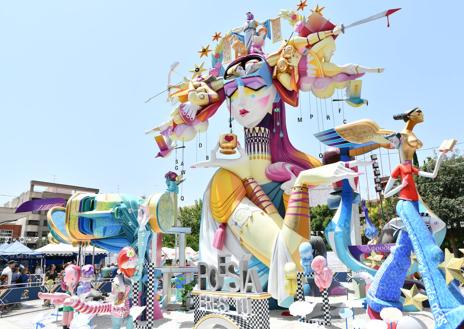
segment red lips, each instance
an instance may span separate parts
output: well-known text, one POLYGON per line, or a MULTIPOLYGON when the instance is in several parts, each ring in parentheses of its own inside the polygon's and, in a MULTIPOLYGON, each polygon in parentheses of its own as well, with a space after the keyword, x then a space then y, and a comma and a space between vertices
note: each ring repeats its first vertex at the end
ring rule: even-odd
POLYGON ((243 116, 244 116, 246 115, 250 112, 245 109, 241 109, 239 112, 240 115, 243 116))

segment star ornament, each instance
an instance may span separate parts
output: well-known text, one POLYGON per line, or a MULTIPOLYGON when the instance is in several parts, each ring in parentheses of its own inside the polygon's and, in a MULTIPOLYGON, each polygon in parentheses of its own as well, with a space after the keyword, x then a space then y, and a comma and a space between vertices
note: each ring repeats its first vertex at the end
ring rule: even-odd
POLYGON ((201 50, 197 52, 200 54, 200 58, 205 57, 207 57, 212 50, 208 47, 210 47, 208 44, 207 46, 203 46, 201 50))
POLYGON ((311 10, 315 13, 319 13, 318 14, 322 15, 322 11, 326 8, 324 7, 320 7, 319 5, 315 5, 317 6, 313 9, 311 10))
POLYGON ((445 249, 445 258, 443 262, 438 266, 444 272, 445 276, 446 283, 448 284, 454 280, 454 279, 458 280, 462 283, 464 283, 464 278, 461 272, 461 269, 464 265, 464 258, 457 258, 447 249, 445 249))
POLYGON ((298 3, 297 7, 297 11, 301 11, 299 10, 303 11, 308 5, 307 4, 307 0, 302 0, 298 3))
POLYGON ((403 306, 411 305, 413 306, 420 311, 424 310, 423 309, 422 303, 428 299, 426 295, 420 293, 416 285, 414 284, 412 288, 410 290, 406 289, 401 289, 402 292, 405 297, 404 301, 403 306))
POLYGON ((217 41, 222 37, 221 32, 216 32, 212 37, 212 41, 217 41))
POLYGON ((201 76, 202 73, 206 71, 207 70, 203 67, 204 65, 204 63, 202 63, 199 65, 195 64, 195 68, 189 71, 193 73, 192 78, 193 79, 199 76, 201 76))
POLYGON ((369 257, 365 258, 370 261, 370 267, 374 267, 379 266, 384 256, 380 254, 378 254, 374 251, 372 251, 369 257))

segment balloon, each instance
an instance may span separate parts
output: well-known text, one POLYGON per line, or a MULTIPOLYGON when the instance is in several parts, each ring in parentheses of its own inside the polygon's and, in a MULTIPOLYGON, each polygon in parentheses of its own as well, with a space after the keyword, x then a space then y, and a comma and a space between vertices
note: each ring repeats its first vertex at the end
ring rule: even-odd
POLYGON ((301 264, 304 269, 304 273, 306 277, 309 275, 313 272, 311 268, 311 263, 313 260, 313 250, 311 244, 308 242, 304 242, 300 244, 299 251, 301 259, 301 264))
POLYGON ((410 316, 405 316, 399 320, 396 327, 398 329, 427 329, 427 326, 420 320, 414 317, 410 316))
POLYGON ((72 291, 76 288, 80 278, 81 272, 79 266, 73 264, 69 264, 65 269, 65 274, 63 280, 68 290, 72 291))
POLYGON ((127 277, 131 277, 135 274, 137 263, 138 258, 136 253, 134 249, 131 247, 127 246, 127 247, 122 248, 117 257, 117 262, 119 270, 127 277))
POLYGON ((326 260, 325 258, 321 256, 316 256, 318 257, 315 257, 311 264, 312 269, 313 269, 315 274, 314 277, 316 285, 319 287, 320 291, 329 288, 332 282, 333 277, 333 273, 327 266, 326 260))
POLYGON ((295 295, 297 288, 297 281, 296 283, 297 275, 297 269, 296 264, 292 262, 289 262, 284 265, 285 279, 285 288, 287 293, 291 296, 295 295))
POLYGON ((195 130, 192 126, 186 125, 179 125, 174 128, 174 132, 176 139, 184 141, 189 141, 193 139, 196 135, 196 131, 195 130))
POLYGON ((305 316, 313 311, 313 310, 316 304, 308 302, 304 301, 299 301, 292 303, 289 308, 289 311, 291 315, 296 316, 305 316))
POLYGON ((205 132, 208 128, 209 125, 208 121, 204 121, 204 122, 197 120, 195 120, 194 125, 194 129, 198 132, 205 132))
POLYGON ((366 329, 388 329, 388 326, 384 321, 380 320, 370 320, 367 324, 366 329))
POLYGON ((392 322, 396 322, 403 317, 403 316, 402 312, 398 309, 393 307, 387 307, 383 309, 382 309, 380 313, 381 318, 386 322, 388 323, 392 322))

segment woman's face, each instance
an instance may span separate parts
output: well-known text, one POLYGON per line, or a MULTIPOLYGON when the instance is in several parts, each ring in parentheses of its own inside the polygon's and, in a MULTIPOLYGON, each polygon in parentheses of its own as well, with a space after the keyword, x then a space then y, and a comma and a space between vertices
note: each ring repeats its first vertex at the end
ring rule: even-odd
POLYGON ((409 115, 409 120, 416 123, 420 123, 424 121, 424 117, 423 112, 419 109, 415 110, 409 115))
POLYGON ((229 102, 229 109, 233 118, 241 125, 247 128, 251 128, 257 126, 264 118, 267 114, 272 112, 274 102, 276 98, 277 92, 272 82, 272 76, 266 62, 253 59, 243 63, 229 68, 230 74, 224 86, 224 90, 229 102))
POLYGON ((232 82, 225 86, 226 94, 229 99, 229 109, 233 118, 241 125, 247 128, 251 128, 256 126, 263 120, 267 113, 271 113, 276 94, 276 90, 273 85, 267 86, 264 81, 264 79, 258 76, 238 78, 232 82))

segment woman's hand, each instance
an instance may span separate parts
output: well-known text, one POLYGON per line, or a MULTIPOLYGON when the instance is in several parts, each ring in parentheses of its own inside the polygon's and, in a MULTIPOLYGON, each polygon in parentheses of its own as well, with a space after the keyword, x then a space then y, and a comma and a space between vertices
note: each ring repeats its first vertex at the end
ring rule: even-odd
POLYGON ((200 162, 193 165, 192 164, 192 168, 206 168, 217 167, 225 169, 230 171, 239 176, 242 180, 251 177, 251 173, 250 162, 249 158, 245 151, 241 146, 239 142, 237 142, 237 149, 240 155, 240 158, 235 158, 225 159, 227 158, 219 159, 217 158, 216 154, 219 149, 219 144, 211 151, 210 160, 208 161, 200 162))
POLYGON ((352 170, 346 167, 344 162, 340 161, 335 163, 326 165, 311 169, 300 172, 295 182, 294 186, 304 186, 302 185, 310 186, 327 185, 344 179, 348 179, 351 187, 355 190, 354 178, 359 176, 359 173, 355 172, 352 170))

